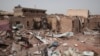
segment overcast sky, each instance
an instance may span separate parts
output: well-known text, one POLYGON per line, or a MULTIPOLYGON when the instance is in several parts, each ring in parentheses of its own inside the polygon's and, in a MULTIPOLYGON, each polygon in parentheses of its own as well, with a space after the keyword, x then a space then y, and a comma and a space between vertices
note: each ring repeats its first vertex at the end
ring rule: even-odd
POLYGON ((41 9, 46 9, 48 14, 55 13, 59 13, 66 14, 68 9, 86 9, 90 10, 91 14, 100 14, 100 0, 0 0, 0 10, 13 11, 14 6, 16 6, 20 4, 22 7, 34 8, 35 7, 41 9))

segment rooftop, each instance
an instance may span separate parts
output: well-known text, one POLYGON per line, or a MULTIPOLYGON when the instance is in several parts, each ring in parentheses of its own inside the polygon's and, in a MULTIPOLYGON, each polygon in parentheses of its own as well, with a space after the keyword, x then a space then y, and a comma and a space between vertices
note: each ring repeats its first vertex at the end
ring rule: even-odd
POLYGON ((45 11, 47 11, 43 9, 31 8, 21 7, 23 6, 17 5, 19 6, 15 6, 15 8, 20 8, 25 9, 34 10, 45 11))

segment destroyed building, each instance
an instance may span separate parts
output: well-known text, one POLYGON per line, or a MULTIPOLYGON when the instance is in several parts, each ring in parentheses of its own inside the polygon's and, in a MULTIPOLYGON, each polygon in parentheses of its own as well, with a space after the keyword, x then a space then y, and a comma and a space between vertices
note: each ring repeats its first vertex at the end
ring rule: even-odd
POLYGON ((44 28, 41 26, 43 22, 44 21, 46 20, 45 16, 46 18, 46 10, 33 8, 28 8, 22 7, 19 5, 15 7, 14 10, 14 17, 12 17, 12 24, 14 25, 18 25, 19 24, 23 25, 24 28, 29 29, 37 29, 44 28))
POLYGON ((5 11, 0 10, 0 20, 7 19, 9 20, 10 17, 13 17, 13 13, 5 11))
POLYGON ((10 19, 12 26, 17 26, 18 27, 19 26, 26 29, 34 29, 32 30, 36 29, 40 30, 38 29, 49 29, 53 31, 61 33, 68 32, 72 32, 77 33, 81 32, 83 28, 87 25, 86 22, 87 22, 87 18, 89 15, 89 14, 88 10, 71 10, 73 9, 69 10, 68 11, 67 16, 66 16, 62 14, 54 14, 47 16, 46 14, 46 10, 33 8, 26 8, 19 5, 17 6, 15 6, 14 11, 14 16, 12 17, 10 17, 10 19), (84 14, 79 14, 82 13, 84 14))
POLYGON ((64 16, 54 15, 50 15, 46 18, 48 19, 48 23, 50 24, 51 28, 51 30, 57 32, 61 33, 70 32, 78 33, 82 31, 83 27, 83 25, 84 21, 80 20, 85 18, 81 17, 75 16, 77 17, 73 16, 73 17, 62 15, 64 16))
POLYGON ((95 53, 99 55, 100 53, 100 35, 95 35, 99 33, 97 31, 96 34, 94 30, 98 31, 100 27, 100 17, 96 15, 97 16, 89 15, 89 10, 72 10, 74 9, 69 10, 67 15, 60 14, 56 14, 46 15, 46 10, 42 9, 30 8, 23 7, 19 5, 14 8, 14 14, 5 13, 5 11, 0 11, 3 13, 0 13, 0 56, 8 56, 6 55, 13 56, 47 56, 55 56, 53 55, 60 56, 97 56, 95 53), (84 28, 88 29, 87 30, 86 33, 87 33, 88 30, 90 34, 92 31, 92 34, 88 35, 89 34, 81 34, 84 32, 84 28), (15 31, 14 32, 12 28, 18 28, 20 30, 15 31), (48 28, 49 30, 49 31, 47 30, 48 28), (12 35, 13 33, 13 37, 12 35), (12 27, 11 26, 12 24, 12 27), (21 28, 23 29, 20 29, 21 28), (42 29, 44 30, 41 30, 42 29), (12 37, 14 38, 11 38, 12 37))
POLYGON ((94 16, 96 15, 89 17, 87 20, 87 27, 92 30, 100 31, 100 17, 98 16, 94 16))
POLYGON ((61 33, 68 32, 72 32, 77 33, 82 32, 82 30, 86 25, 87 18, 89 17, 89 11, 88 10, 80 9, 75 9, 77 10, 73 9, 69 9, 66 16, 61 14, 52 14, 48 16, 48 20, 50 25, 51 25, 52 31, 55 31, 61 33))

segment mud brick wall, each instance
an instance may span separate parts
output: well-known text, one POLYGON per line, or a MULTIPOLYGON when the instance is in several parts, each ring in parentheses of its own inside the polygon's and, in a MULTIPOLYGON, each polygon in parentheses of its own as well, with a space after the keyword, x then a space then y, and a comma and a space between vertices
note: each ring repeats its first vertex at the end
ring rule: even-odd
POLYGON ((86 26, 90 29, 98 29, 100 26, 100 18, 95 18, 97 17, 93 18, 89 18, 87 22, 88 26, 86 26))
POLYGON ((63 17, 62 19, 61 17, 60 24, 60 31, 61 33, 70 32, 72 31, 72 19, 68 17, 63 17))

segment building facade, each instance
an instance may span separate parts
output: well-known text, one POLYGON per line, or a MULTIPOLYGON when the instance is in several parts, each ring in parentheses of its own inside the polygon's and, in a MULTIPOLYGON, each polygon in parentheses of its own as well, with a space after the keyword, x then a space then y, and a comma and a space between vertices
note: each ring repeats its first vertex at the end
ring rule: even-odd
POLYGON ((95 17, 91 17, 87 19, 87 23, 86 23, 88 28, 92 30, 97 30, 98 31, 99 30, 100 32, 100 17, 99 16, 97 17, 93 16, 95 17))
POLYGON ((22 7, 19 5, 15 7, 14 10, 14 17, 12 17, 12 24, 14 25, 18 24, 16 25, 21 24, 25 27, 23 28, 30 29, 38 29, 43 28, 41 26, 43 18, 45 18, 45 20, 46 20, 45 16, 46 18, 46 10, 41 9, 29 8, 22 7))
POLYGON ((80 21, 78 17, 73 17, 65 16, 53 15, 49 15, 47 19, 48 19, 48 23, 50 24, 51 28, 51 29, 53 32, 57 32, 61 33, 70 32, 79 33, 81 31, 82 27, 80 23, 80 21), (58 17, 57 18, 57 16, 58 16, 58 17))

